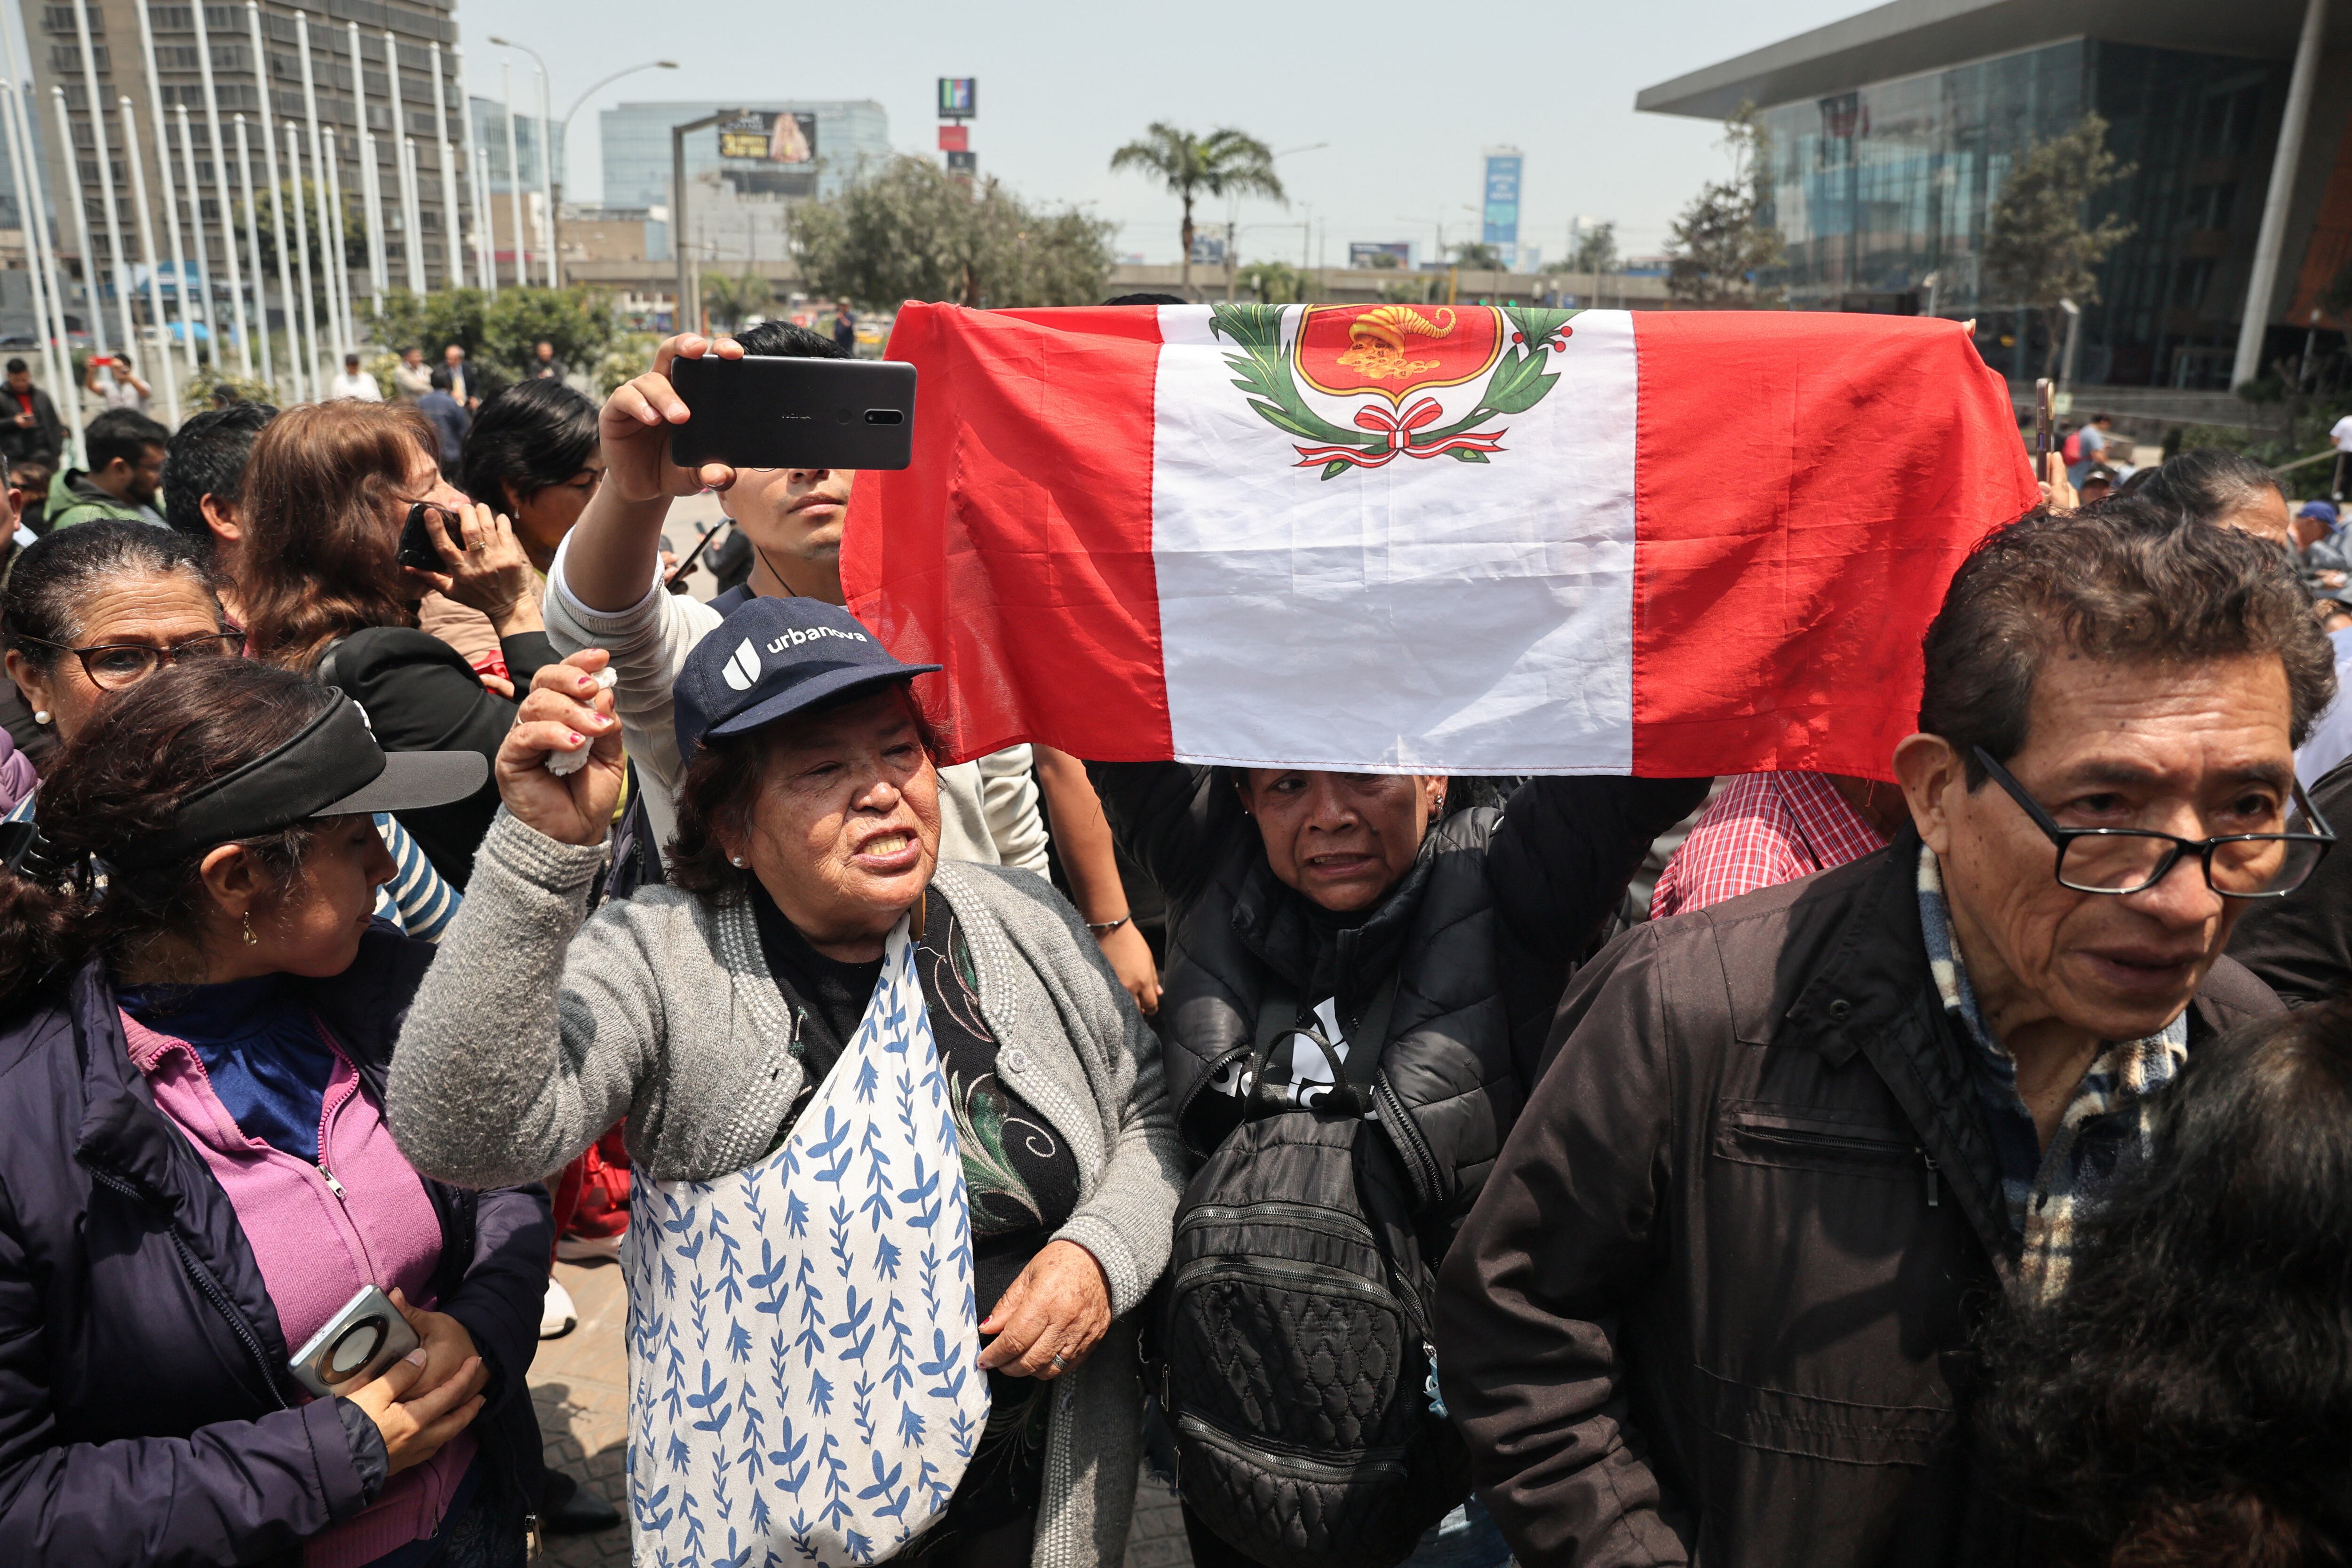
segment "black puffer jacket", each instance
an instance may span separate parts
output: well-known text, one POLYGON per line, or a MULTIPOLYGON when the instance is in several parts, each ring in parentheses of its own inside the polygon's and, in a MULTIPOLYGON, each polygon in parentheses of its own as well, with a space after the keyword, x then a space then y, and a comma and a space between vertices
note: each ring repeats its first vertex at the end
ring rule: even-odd
POLYGON ((1305 1003, 1333 996, 1343 1019, 1360 1019, 1391 968, 1400 974, 1383 1064, 1394 1102, 1382 1110, 1423 1212, 1448 1232, 1471 1206, 1520 1108, 1552 1014, 1573 966, 1615 905, 1651 840, 1698 803, 1707 781, 1583 778, 1533 779, 1512 795, 1507 810, 1459 810, 1430 830, 1414 867, 1367 919, 1341 925, 1273 875, 1257 827, 1242 810, 1227 776, 1180 764, 1090 764, 1090 772, 1120 844, 1155 877, 1171 904, 1161 1005, 1170 1098, 1187 1144, 1204 1156, 1226 1128, 1202 1092, 1223 1065, 1251 1050, 1269 972, 1279 974, 1305 1003))

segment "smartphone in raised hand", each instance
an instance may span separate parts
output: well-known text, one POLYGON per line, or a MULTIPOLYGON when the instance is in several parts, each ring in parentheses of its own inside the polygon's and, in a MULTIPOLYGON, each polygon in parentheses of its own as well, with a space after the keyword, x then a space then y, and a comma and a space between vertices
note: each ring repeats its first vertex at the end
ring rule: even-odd
POLYGON ((2054 421, 2053 407, 2053 384, 2048 378, 2036 381, 2036 432, 2034 459, 2035 478, 2040 479, 2044 476, 2047 458, 2053 447, 2054 421))
POLYGON ((673 361, 669 379, 692 416, 670 433, 671 461, 683 468, 718 463, 738 468, 904 469, 911 463, 917 376, 915 366, 899 362, 748 355, 735 360, 706 355, 673 361))

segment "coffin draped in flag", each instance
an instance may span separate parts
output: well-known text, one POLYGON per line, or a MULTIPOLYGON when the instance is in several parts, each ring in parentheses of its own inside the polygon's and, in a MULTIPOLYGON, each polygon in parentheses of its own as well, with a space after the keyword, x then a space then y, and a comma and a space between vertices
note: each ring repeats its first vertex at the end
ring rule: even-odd
POLYGON ((2038 500, 2007 392, 1955 322, 1811 313, 1637 313, 1479 306, 1202 306, 981 312, 912 303, 898 315, 889 352, 921 371, 913 465, 864 476, 855 492, 843 567, 851 606, 902 659, 946 666, 918 686, 959 758, 1034 739, 1086 758, 1422 772, 1693 775, 1795 768, 1885 778, 1893 743, 1916 727, 1921 635, 1968 549, 2038 500))

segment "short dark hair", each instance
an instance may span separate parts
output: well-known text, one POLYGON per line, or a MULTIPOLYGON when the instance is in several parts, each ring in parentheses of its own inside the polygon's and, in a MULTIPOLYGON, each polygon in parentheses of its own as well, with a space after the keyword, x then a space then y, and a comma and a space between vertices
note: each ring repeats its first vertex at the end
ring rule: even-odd
POLYGON ((154 419, 130 408, 114 408, 103 412, 87 424, 84 434, 85 459, 90 471, 102 470, 118 457, 135 466, 148 447, 166 447, 171 433, 154 419))
POLYGON ((786 321, 768 320, 735 336, 746 354, 765 357, 805 357, 835 359, 848 357, 830 338, 786 321))
POLYGON ((2265 465, 2237 452, 2219 447, 2202 447, 2166 460, 2135 493, 2150 501, 2173 507, 2204 523, 2215 523, 2261 498, 2266 490, 2285 499, 2285 487, 2265 465))
MULTIPOLYGON (((743 887, 751 873, 730 863, 720 835, 726 830, 745 832, 748 811, 762 788, 762 774, 772 745, 789 732, 792 726, 870 696, 871 690, 854 689, 841 696, 801 711, 790 718, 735 735, 707 737, 688 763, 676 799, 676 831, 666 853, 670 884, 709 897, 743 887)), ((947 756, 940 737, 904 682, 898 687, 925 752, 938 764, 947 756)))
POLYGON ((454 379, 446 364, 434 368, 428 377, 429 384, 434 390, 447 391, 454 385, 454 379))
POLYGON ((200 412, 187 418, 168 441, 162 486, 164 517, 170 528, 211 550, 214 539, 201 507, 206 494, 233 506, 240 501, 246 465, 258 434, 279 412, 272 405, 240 402, 221 409, 200 412))
POLYGON ((28 372, 28 366, 22 358, 12 358, 6 361, 5 370, 8 374, 28 372))
POLYGON ((2344 1435, 2352 1428, 2352 1005, 2340 999, 2250 1023, 2195 1050, 2155 1104, 2149 1154, 2125 1171, 2077 1233, 2065 1291, 2054 1300, 2013 1302, 1990 1316, 1980 1333, 1989 1386, 1975 1418, 1995 1476, 2033 1513, 2056 1525, 2058 1562, 2159 1563, 2332 1563, 2352 1527, 2344 1485, 2344 1435))
POLYGON ((1190 303, 1181 298, 1171 294, 1150 292, 1139 292, 1114 297, 1102 301, 1105 307, 1162 306, 1179 306, 1190 303))
POLYGON ((464 437, 457 476, 457 486, 477 501, 505 511, 580 472, 597 450, 599 411, 594 402, 577 391, 552 380, 528 380, 507 387, 484 402, 464 437))
POLYGON ((53 669, 68 646, 76 644, 83 632, 82 610, 90 593, 117 578, 184 574, 209 596, 214 589, 208 553, 182 534, 130 518, 100 518, 47 534, 18 554, 0 598, 0 641, 39 671, 53 669))
POLYGON ((2298 747, 2336 693, 2333 652, 2284 550, 2237 529, 2216 528, 2142 497, 2112 498, 2082 514, 2034 512, 1981 541, 1959 567, 1924 639, 1925 677, 1919 727, 1951 742, 1965 760, 1970 789, 1986 778, 1972 751, 1977 746, 2004 763, 2028 743, 2034 685, 2048 656, 2064 648, 2108 660, 2197 661, 2240 655, 2276 655, 2284 665, 2291 702, 2291 741, 2298 747))

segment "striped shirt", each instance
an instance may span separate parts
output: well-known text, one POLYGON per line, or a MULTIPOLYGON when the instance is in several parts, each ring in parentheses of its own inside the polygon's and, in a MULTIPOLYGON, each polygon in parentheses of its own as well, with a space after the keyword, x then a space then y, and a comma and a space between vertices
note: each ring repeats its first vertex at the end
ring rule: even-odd
MULTIPOLYGON (((410 834, 388 813, 376 813, 373 820, 396 868, 393 879, 378 890, 375 915, 401 928, 407 935, 437 944, 462 902, 462 895, 440 875, 410 834)), ((10 822, 33 820, 37 790, 17 802, 0 821, 10 822)))
POLYGON ((1706 907, 1752 891, 1782 884, 1855 860, 1884 847, 1887 840, 1842 796, 1825 775, 1807 772, 1769 772, 1735 777, 1703 812, 1659 877, 1650 903, 1653 920, 1706 907))
POLYGON ((2023 1240, 2018 1277, 2020 1290, 2046 1301, 2058 1295, 2065 1285, 2075 1241, 2076 1223, 2121 1169, 2147 1156, 2152 1138, 2149 1099, 2176 1075, 2187 1056, 2186 1010, 2157 1035, 2139 1040, 2105 1044, 2076 1088, 2045 1151, 2034 1122, 2017 1088, 2015 1062, 1983 1019, 1952 935, 1937 857, 1921 845, 1917 886, 1925 944, 1940 999, 1971 1042, 1975 1081, 2001 1170, 2005 1205, 2014 1233, 2023 1240))

